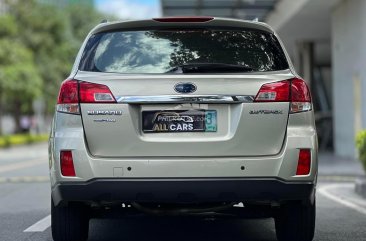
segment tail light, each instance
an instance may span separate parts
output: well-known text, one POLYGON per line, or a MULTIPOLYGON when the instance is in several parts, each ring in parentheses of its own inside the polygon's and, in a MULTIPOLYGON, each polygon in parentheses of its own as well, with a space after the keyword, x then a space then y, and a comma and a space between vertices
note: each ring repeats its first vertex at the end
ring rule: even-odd
POLYGON ((80 82, 71 79, 63 82, 61 86, 58 98, 57 107, 57 111, 67 113, 80 114, 80 110, 79 103, 117 103, 113 95, 108 87, 104 85, 86 82, 80 82))
POLYGON ((296 175, 307 175, 310 173, 311 163, 311 151, 308 149, 300 149, 299 153, 298 162, 297 168, 296 175))
POLYGON ((299 112, 308 111, 312 108, 310 92, 305 82, 301 79, 297 78, 293 78, 293 79, 265 84, 261 87, 256 97, 255 98, 255 102, 290 102, 290 113, 295 113, 299 112))
POLYGON ((312 110, 310 109, 312 108, 311 101, 311 97, 309 89, 305 82, 301 79, 291 79, 291 113, 293 113, 312 110))
POLYGON ((116 101, 110 90, 107 86, 99 84, 97 84, 86 82, 80 82, 80 87, 79 91, 80 95, 80 103, 115 103, 116 101))
POLYGON ((180 17, 168 17, 158 18, 154 18, 152 19, 158 22, 206 22, 210 21, 214 19, 214 17, 202 16, 197 17, 195 16, 184 16, 180 17))
POLYGON ((290 93, 290 82, 288 81, 281 81, 279 82, 275 82, 263 85, 259 91, 255 99, 256 102, 287 102, 289 101, 290 93))
POLYGON ((79 107, 78 88, 78 84, 76 80, 67 80, 62 83, 59 94, 58 98, 57 107, 56 106, 57 111, 62 112, 68 113, 79 114, 79 107))
POLYGON ((62 150, 60 153, 60 161, 61 173, 63 176, 74 177, 76 176, 73 160, 72 152, 69 150, 62 150))

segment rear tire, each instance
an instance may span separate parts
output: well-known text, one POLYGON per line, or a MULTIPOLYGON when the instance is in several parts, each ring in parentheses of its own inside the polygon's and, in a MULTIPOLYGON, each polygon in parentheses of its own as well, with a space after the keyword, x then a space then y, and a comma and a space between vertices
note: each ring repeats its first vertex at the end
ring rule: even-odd
POLYGON ((88 209, 85 205, 77 203, 69 203, 66 207, 60 206, 58 207, 54 206, 52 199, 51 202, 51 220, 52 236, 54 241, 86 241, 88 237, 89 226, 89 222, 88 209))
POLYGON ((292 203, 281 206, 279 212, 275 218, 275 224, 277 239, 280 241, 312 241, 314 237, 315 226, 316 208, 315 199, 314 202, 310 204, 305 205, 301 203, 292 203))

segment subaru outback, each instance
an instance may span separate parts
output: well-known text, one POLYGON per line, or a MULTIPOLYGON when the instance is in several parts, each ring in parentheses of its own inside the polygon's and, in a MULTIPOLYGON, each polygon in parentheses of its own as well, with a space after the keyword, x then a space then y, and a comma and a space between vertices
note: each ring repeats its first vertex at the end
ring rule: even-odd
POLYGON ((88 238, 89 220, 103 213, 126 215, 141 213, 149 215, 198 215, 218 217, 258 217, 274 218, 277 237, 280 241, 309 241, 313 239, 315 224, 315 195, 317 176, 317 140, 311 96, 306 82, 297 75, 281 41, 271 27, 260 22, 208 17, 173 17, 144 20, 100 23, 89 33, 78 54, 69 77, 61 84, 49 142, 51 195, 52 234, 55 241, 82 241, 88 238))

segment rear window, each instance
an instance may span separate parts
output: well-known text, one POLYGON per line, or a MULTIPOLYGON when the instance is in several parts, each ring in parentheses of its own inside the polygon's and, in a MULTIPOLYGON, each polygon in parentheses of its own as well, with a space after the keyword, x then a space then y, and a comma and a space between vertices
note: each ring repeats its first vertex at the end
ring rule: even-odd
POLYGON ((277 39, 273 34, 261 31, 251 30, 209 30, 205 29, 183 30, 176 30, 123 31, 99 33, 92 36, 88 41, 81 60, 79 70, 101 72, 113 72, 130 74, 137 73, 154 73, 158 74, 165 73, 171 73, 172 68, 186 64, 203 63, 217 63, 243 66, 255 72, 274 71, 288 69, 288 64, 283 51, 277 39))

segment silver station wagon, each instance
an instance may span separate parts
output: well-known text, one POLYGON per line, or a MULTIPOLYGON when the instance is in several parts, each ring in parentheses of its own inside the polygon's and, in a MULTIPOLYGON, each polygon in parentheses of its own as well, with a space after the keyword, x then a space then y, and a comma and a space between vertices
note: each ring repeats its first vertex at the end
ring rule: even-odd
POLYGON ((214 217, 249 217, 274 218, 277 237, 280 241, 309 241, 313 239, 315 223, 315 195, 317 176, 317 140, 310 92, 305 82, 297 75, 285 50, 276 33, 265 23, 209 17, 174 17, 135 21, 113 22, 99 24, 90 32, 80 50, 70 75, 61 85, 49 142, 49 151, 52 197, 52 234, 55 241, 83 241, 88 238, 89 220, 106 211, 122 217, 144 213, 148 215, 198 215, 214 217))

